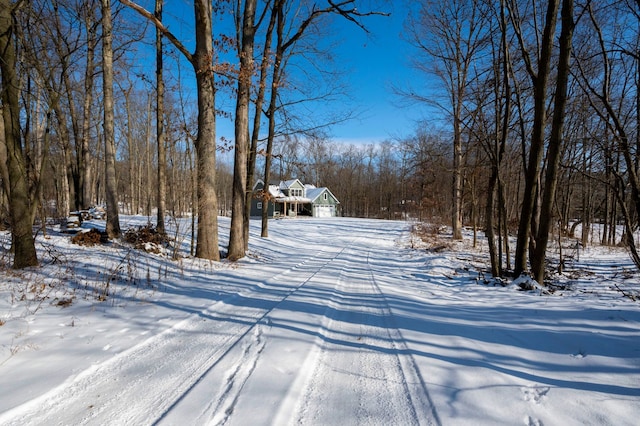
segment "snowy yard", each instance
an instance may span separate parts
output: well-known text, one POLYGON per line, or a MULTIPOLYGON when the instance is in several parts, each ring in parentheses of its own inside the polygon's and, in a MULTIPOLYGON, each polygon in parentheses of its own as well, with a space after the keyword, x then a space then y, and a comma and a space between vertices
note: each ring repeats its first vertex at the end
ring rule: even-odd
MULTIPOLYGON (((117 244, 87 247, 70 244, 70 236, 52 232, 37 241, 42 266, 28 271, 0 270, 0 425, 80 424, 274 425, 451 425, 636 425, 640 414, 640 301, 625 297, 621 290, 638 295, 640 278, 624 250, 587 248, 560 281, 565 289, 547 295, 484 285, 476 267, 486 254, 462 244, 456 252, 411 249, 410 223, 355 219, 335 218, 270 221, 270 239, 259 238, 259 221, 252 221, 250 255, 238 263, 214 263, 186 257, 177 261, 117 244)), ((123 217, 123 227, 146 224, 146 218, 123 217)), ((221 239, 228 235, 228 221, 221 217, 221 239)), ((5 232, 0 236, 6 250, 11 236, 5 232)), ((181 238, 183 254, 188 251, 189 239, 181 238)))

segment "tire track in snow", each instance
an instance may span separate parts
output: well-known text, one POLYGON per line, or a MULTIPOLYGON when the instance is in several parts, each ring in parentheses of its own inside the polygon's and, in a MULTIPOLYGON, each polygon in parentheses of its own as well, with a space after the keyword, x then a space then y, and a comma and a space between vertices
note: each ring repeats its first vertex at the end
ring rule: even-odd
POLYGON ((361 256, 355 248, 342 253, 336 260, 343 264, 323 321, 316 347, 310 352, 304 364, 308 371, 299 376, 289 394, 303 394, 293 408, 291 401, 282 407, 275 423, 286 422, 286 412, 295 411, 295 424, 421 424, 436 425, 440 424, 438 417, 423 380, 400 332, 395 325, 388 303, 376 282, 367 253, 367 262, 363 269, 362 263, 349 260, 361 256))
MULTIPOLYGON (((254 328, 254 338, 247 336, 249 329, 243 339, 243 354, 236 356, 236 360, 231 365, 229 360, 224 360, 224 365, 220 365, 218 376, 208 375, 205 380, 199 380, 193 387, 200 386, 200 390, 193 393, 197 395, 190 401, 187 391, 171 408, 178 408, 167 413, 156 423, 161 424, 184 424, 186 419, 195 419, 190 424, 223 425, 234 421, 233 412, 245 385, 258 365, 260 357, 267 344, 262 335, 263 326, 271 327, 271 314, 317 276, 325 267, 333 262, 345 249, 339 247, 325 255, 322 251, 310 259, 298 265, 293 269, 307 268, 311 271, 308 277, 299 281, 295 288, 282 298, 257 321, 254 328), (220 383, 224 384, 215 398, 204 400, 202 396, 208 394, 207 389, 220 383), (223 377, 219 372, 230 371, 223 377), (200 414, 194 415, 192 410, 197 410, 200 414)), ((289 275, 290 270, 276 275, 269 280, 280 284, 282 276, 289 275)), ((238 348, 230 348, 230 352, 238 348)), ((262 292, 260 296, 265 297, 262 292)))
POLYGON ((370 262, 370 258, 371 250, 367 254, 367 267, 370 275, 371 283, 376 292, 383 300, 383 310, 385 320, 390 339, 396 349, 404 377, 408 379, 405 381, 405 385, 420 424, 441 425, 434 403, 430 396, 425 382, 414 358, 411 354, 405 339, 395 321, 389 303, 376 280, 374 272, 370 262))
POLYGON ((49 424, 153 424, 159 422, 206 375, 210 373, 230 352, 254 333, 255 342, 248 344, 243 358, 238 362, 235 374, 230 375, 224 389, 201 415, 215 416, 215 411, 222 406, 225 412, 231 412, 237 396, 252 370, 244 365, 249 360, 254 366, 265 344, 260 340, 259 325, 280 303, 303 286, 339 254, 341 249, 327 252, 319 252, 289 269, 278 273, 258 284, 259 290, 249 290, 215 303, 210 307, 188 317, 164 332, 158 334, 102 363, 89 368, 47 393, 0 415, 0 423, 4 425, 49 424), (250 303, 242 304, 242 298, 261 301, 257 305, 250 303), (285 291, 282 284, 284 275, 291 284, 285 291))
POLYGON ((220 425, 225 424, 229 417, 233 412, 237 400, 244 386, 256 366, 257 361, 265 346, 265 342, 261 337, 261 331, 260 327, 256 327, 251 340, 245 347, 241 356, 230 371, 227 373, 227 377, 224 382, 225 384, 220 394, 210 405, 206 407, 200 419, 198 419, 198 424, 205 423, 205 420, 212 419, 211 423, 215 425, 220 425))

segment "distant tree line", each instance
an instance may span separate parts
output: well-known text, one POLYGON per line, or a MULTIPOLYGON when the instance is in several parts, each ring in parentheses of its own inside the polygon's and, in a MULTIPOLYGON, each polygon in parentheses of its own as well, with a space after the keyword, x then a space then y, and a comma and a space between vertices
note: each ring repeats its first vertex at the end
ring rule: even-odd
MULTIPOLYGON (((484 231, 488 241, 493 276, 529 272, 539 281, 544 282, 547 249, 556 235, 571 235, 581 223, 581 243, 625 244, 639 268, 640 261, 634 237, 640 215, 640 90, 640 2, 631 0, 550 0, 538 2, 515 0, 421 0, 409 3, 404 38, 415 48, 410 64, 425 76, 406 88, 396 84, 398 98, 429 109, 432 118, 401 137, 378 144, 344 145, 330 140, 330 125, 350 118, 348 110, 321 117, 311 114, 313 103, 338 101, 347 92, 339 86, 338 66, 331 62, 331 29, 336 20, 351 22, 355 31, 367 31, 367 16, 386 14, 384 1, 327 0, 314 2, 287 0, 195 1, 187 33, 174 33, 176 16, 167 14, 162 0, 0 0, 0 53, 3 127, 0 155, 2 221, 11 227, 15 268, 36 264, 33 225, 94 205, 107 205, 107 229, 113 238, 119 237, 118 213, 156 215, 159 231, 172 216, 193 215, 194 255, 217 261, 221 256, 217 235, 217 215, 231 215, 229 246, 221 254, 237 260, 247 252, 251 188, 256 179, 299 178, 305 182, 329 187, 339 200, 342 216, 421 220, 449 224, 456 239, 462 238, 462 226, 484 231), (216 119, 230 116, 235 124, 234 140, 221 140, 216 134, 216 119), (516 247, 510 246, 510 235, 517 236, 516 247), (219 162, 221 154, 234 160, 219 162)), ((268 221, 263 217, 263 237, 268 235, 268 221)))

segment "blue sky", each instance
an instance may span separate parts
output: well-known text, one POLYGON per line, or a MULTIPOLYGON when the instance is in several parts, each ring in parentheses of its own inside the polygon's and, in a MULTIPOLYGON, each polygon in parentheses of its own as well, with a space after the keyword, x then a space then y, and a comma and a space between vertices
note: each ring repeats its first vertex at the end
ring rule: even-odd
POLYGON ((408 12, 399 5, 404 2, 396 2, 390 9, 391 15, 387 17, 375 16, 364 18, 363 23, 371 33, 367 34, 352 23, 342 19, 338 24, 343 27, 344 41, 338 53, 347 63, 351 71, 347 76, 349 89, 358 113, 358 118, 332 128, 332 134, 335 139, 364 143, 374 142, 406 136, 412 133, 416 126, 415 122, 421 117, 420 108, 408 105, 393 91, 393 87, 406 88, 409 83, 414 84, 418 79, 425 79, 410 68, 408 59, 412 53, 412 47, 402 39, 403 26, 408 12))
MULTIPOLYGON (((371 16, 362 18, 362 22, 368 30, 369 35, 353 23, 343 19, 335 19, 335 28, 338 44, 335 59, 346 72, 344 76, 350 100, 348 106, 344 103, 320 105, 314 108, 342 109, 346 107, 354 109, 355 118, 329 128, 329 137, 338 142, 366 144, 413 135, 418 120, 424 117, 423 108, 403 102, 393 90, 393 86, 404 88, 425 79, 424 75, 417 74, 409 65, 409 57, 413 54, 412 47, 402 39, 403 26, 407 16, 406 1, 397 1, 384 2, 379 10, 390 12, 390 16, 371 16)), ((189 48, 192 43, 192 9, 187 2, 179 1, 167 10, 165 16, 173 22, 169 24, 172 31, 183 34, 182 40, 189 48)), ((233 126, 230 120, 218 119, 218 136, 229 140, 233 139, 233 126)), ((232 110, 231 103, 222 99, 224 109, 232 110)), ((191 76, 192 70, 186 64, 183 73, 191 76)))

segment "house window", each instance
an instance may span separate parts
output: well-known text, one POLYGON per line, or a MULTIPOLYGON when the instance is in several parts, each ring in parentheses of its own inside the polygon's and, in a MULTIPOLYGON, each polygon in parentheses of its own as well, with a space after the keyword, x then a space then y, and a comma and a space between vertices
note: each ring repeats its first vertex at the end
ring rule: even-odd
POLYGON ((324 200, 326 201, 328 198, 327 193, 324 193, 323 196, 324 200))
POLYGON ((258 202, 257 205, 257 209, 262 209, 262 202, 258 202))

